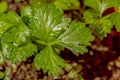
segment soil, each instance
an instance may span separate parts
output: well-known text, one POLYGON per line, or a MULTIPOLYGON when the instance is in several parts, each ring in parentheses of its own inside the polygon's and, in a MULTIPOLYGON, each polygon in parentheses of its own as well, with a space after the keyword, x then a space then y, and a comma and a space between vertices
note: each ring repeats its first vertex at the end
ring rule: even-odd
MULTIPOLYGON (((54 76, 43 73, 43 71, 41 70, 36 70, 32 67, 32 63, 34 56, 33 56, 29 58, 24 62, 22 62, 18 64, 11 64, 7 61, 5 61, 5 65, 0 65, 0 71, 2 71, 4 72, 9 66, 11 70, 10 75, 7 76, 11 79, 9 80, 82 80, 81 75, 84 79, 85 80, 120 80, 120 33, 118 32, 113 28, 108 36, 102 40, 96 37, 94 41, 92 42, 92 46, 88 47, 88 52, 82 55, 76 56, 70 51, 68 49, 64 49, 61 53, 60 55, 65 61, 68 65, 69 66, 64 67, 63 70, 58 77, 54 77, 54 76), (74 73, 76 74, 73 74, 74 73)), ((13 10, 19 13, 22 6, 27 4, 28 2, 27 0, 23 2, 18 2, 16 3, 12 0, 7 0, 7 1, 9 5, 9 9, 7 10, 13 10)), ((80 19, 81 16, 82 18, 82 15, 79 15, 79 10, 72 10, 68 11, 65 11, 65 17, 66 15, 69 17, 78 21, 82 21, 82 19, 80 19), (79 16, 79 17, 80 18, 76 17, 79 16)), ((79 0, 81 1, 83 0, 79 0)))

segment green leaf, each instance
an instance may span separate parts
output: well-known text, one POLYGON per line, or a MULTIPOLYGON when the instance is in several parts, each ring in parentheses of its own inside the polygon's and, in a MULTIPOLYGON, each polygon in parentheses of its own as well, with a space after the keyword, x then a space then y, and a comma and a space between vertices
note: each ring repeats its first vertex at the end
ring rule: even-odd
POLYGON ((31 20, 30 26, 31 30, 31 32, 32 36, 33 36, 39 39, 39 40, 44 42, 45 43, 49 43, 55 41, 57 38, 61 33, 62 32, 67 28, 67 26, 70 22, 70 20, 63 17, 63 15, 62 11, 61 11, 58 9, 56 9, 55 5, 51 4, 35 11, 32 19, 31 20))
POLYGON ((79 0, 55 0, 55 2, 54 2, 57 8, 62 9, 66 9, 75 8, 79 8, 80 4, 79 0))
POLYGON ((3 79, 5 80, 9 80, 11 79, 7 76, 3 79))
POLYGON ((87 24, 91 24, 96 22, 95 19, 97 19, 96 16, 95 17, 93 13, 89 11, 85 11, 84 13, 84 17, 85 21, 87 24))
POLYGON ((39 53, 35 56, 34 63, 35 67, 38 69, 43 69, 44 72, 48 72, 50 74, 54 74, 56 77, 61 70, 61 67, 65 66, 64 65, 64 61, 55 53, 57 53, 65 47, 69 49, 74 52, 74 54, 78 55, 78 53, 83 53, 87 51, 87 49, 86 47, 90 45, 90 43, 94 38, 89 31, 89 30, 85 25, 84 23, 74 22, 71 23, 71 20, 68 18, 63 17, 63 13, 61 10, 57 9, 55 5, 53 4, 48 4, 50 5, 37 9, 39 8, 32 7, 34 8, 29 8, 30 7, 23 8, 23 11, 21 11, 22 20, 15 12, 11 12, 11 11, 6 14, 3 14, 0 19, 1 20, 0 25, 1 25, 0 28, 2 29, 3 33, 1 34, 1 39, 0 39, 3 57, 7 58, 9 60, 13 63, 15 63, 26 60, 26 59, 34 54, 34 52, 39 51, 40 49, 40 53, 39 53), (22 21, 24 16, 28 18, 28 23, 24 21, 25 22, 22 21), (4 31, 3 25, 6 27, 4 31), (23 23, 25 23, 29 26, 27 26, 23 23), (24 11, 27 10, 28 9, 28 11, 24 11), (31 13, 26 13, 29 12, 31 13))
POLYGON ((45 6, 47 3, 48 5, 48 0, 30 0, 30 2, 32 6, 32 7, 37 8, 39 8, 45 6))
POLYGON ((96 10, 100 10, 99 9, 100 0, 85 0, 85 5, 90 7, 96 10))
POLYGON ((32 15, 32 11, 31 6, 27 5, 25 6, 23 6, 21 10, 21 16, 23 17, 24 16, 31 17, 32 15))
POLYGON ((113 26, 111 21, 109 20, 111 19, 105 19, 104 21, 103 19, 102 26, 103 28, 101 32, 104 32, 105 36, 107 36, 107 33, 110 33, 111 29, 113 26))
POLYGON ((4 77, 9 76, 11 72, 11 67, 6 67, 5 71, 5 75, 7 76, 4 77))
POLYGON ((15 0, 15 2, 18 2, 23 1, 25 0, 15 0))
POLYGON ((0 19, 0 40, 2 36, 10 27, 11 29, 12 25, 11 24, 7 23, 0 19))
POLYGON ((120 3, 119 5, 120 1, 120 0, 113 0, 112 2, 109 0, 104 1, 109 4, 108 5, 109 7, 113 7, 117 9, 118 11, 115 12, 111 14, 110 15, 109 17, 113 25, 115 25, 116 30, 119 31, 120 31, 120 23, 119 22, 120 18, 119 20, 120 16, 120 3))
POLYGON ((32 11, 31 6, 27 5, 23 7, 22 6, 21 13, 22 20, 27 26, 29 24, 30 20, 31 16, 32 18, 32 13, 33 9, 32 11))
POLYGON ((113 7, 118 7, 119 0, 115 0, 112 2, 109 0, 97 0, 93 1, 95 0, 92 0, 88 1, 90 0, 85 0, 85 5, 90 7, 92 9, 87 9, 89 10, 85 11, 84 16, 85 21, 94 32, 94 34, 101 38, 101 39, 107 36, 108 33, 110 33, 110 31, 114 24, 116 27, 117 31, 118 31, 120 30, 119 23, 119 19, 120 17, 118 12, 112 13, 106 16, 102 16, 103 12, 108 8, 113 7))
MULTIPOLYGON (((29 39, 27 38, 29 35, 29 30, 27 26, 23 23, 21 19, 15 12, 11 11, 9 12, 8 13, 1 16, 0 21, 1 19, 0 23, 0 27, 1 31, 0 29, 1 35, 0 33, 1 40, 0 38, 1 43, 2 51, 4 57, 8 59, 10 59, 11 55, 13 56, 14 54, 14 56, 17 55, 13 53, 15 53, 14 50, 16 49, 20 49, 18 48, 22 46, 20 45, 24 45, 24 42, 25 44, 27 40, 29 43, 29 39)), ((22 53, 21 56, 23 55, 22 53)), ((30 56, 29 54, 28 57, 30 56)))
POLYGON ((90 25, 90 29, 92 29, 94 34, 96 35, 101 39, 103 39, 105 36, 102 26, 102 24, 95 23, 97 24, 92 24, 90 25))
POLYGON ((3 79, 4 77, 4 72, 0 71, 0 79, 3 79))
POLYGON ((3 36, 2 41, 6 42, 7 43, 13 43, 15 45, 19 45, 20 42, 25 42, 26 38, 26 36, 29 36, 29 31, 28 27, 24 24, 19 16, 14 12, 8 12, 8 13, 3 15, 1 18, 2 21, 0 23, 1 24, 0 27, 2 31, 0 31, 1 33, 5 32, 3 36))
POLYGON ((55 3, 56 7, 60 9, 79 9, 80 5, 80 4, 79 0, 49 0, 51 1, 45 0, 31 0, 30 3, 31 3, 33 7, 38 8, 42 7, 49 4, 50 3, 55 3))
POLYGON ((18 45, 22 42, 25 42, 26 41, 26 37, 29 36, 29 31, 27 27, 22 25, 18 26, 15 26, 10 29, 6 32, 2 38, 2 42, 3 41, 7 43, 12 43, 17 46, 18 45))
POLYGON ((43 44, 45 45, 42 49, 39 54, 38 53, 34 60, 34 66, 38 69, 43 69, 44 72, 48 72, 50 74, 54 74, 56 77, 61 70, 60 66, 61 68, 63 65, 63 61, 62 59, 58 57, 56 53, 58 52, 65 47, 69 49, 74 52, 74 54, 78 55, 78 53, 82 53, 87 52, 87 48, 86 47, 90 45, 90 43, 94 38, 91 34, 89 30, 85 25, 84 23, 80 23, 74 22, 71 23, 71 20, 63 17, 63 12, 62 14, 61 10, 57 9, 54 4, 50 4, 47 6, 40 8, 42 9, 35 10, 35 8, 33 13, 32 11, 33 16, 34 17, 30 18, 30 23, 29 25, 31 34, 33 38, 33 42, 34 41, 40 44, 40 45, 43 44))
POLYGON ((1 40, 2 48, 4 55, 5 57, 6 55, 8 59, 9 57, 11 52, 9 52, 7 48, 15 49, 13 48, 16 47, 17 47, 23 43, 26 42, 27 38, 26 40, 26 37, 29 36, 29 31, 27 27, 25 26, 19 25, 21 26, 16 26, 15 28, 15 26, 8 30, 4 35, 1 40), (6 46, 6 44, 7 44, 7 45, 6 46))
POLYGON ((24 61, 29 57, 33 55, 37 50, 37 47, 35 45, 31 44, 26 44, 26 45, 15 48, 15 46, 10 57, 10 61, 13 63, 18 63, 19 62, 24 61))
POLYGON ((120 0, 112 0, 114 1, 108 0, 103 0, 106 4, 107 2, 107 6, 110 7, 115 7, 119 9, 120 9, 120 4, 119 6, 120 0))
POLYGON ((48 74, 54 74, 54 76, 58 76, 58 73, 61 72, 61 67, 65 66, 64 65, 64 60, 63 60, 58 56, 57 56, 55 52, 51 46, 46 46, 45 50, 44 48, 39 54, 38 53, 34 60, 34 64, 37 69, 43 69, 44 72, 48 72, 48 74))
POLYGON ((69 72, 68 75, 69 77, 73 79, 77 74, 77 73, 78 72, 73 70, 69 72))
POLYGON ((1 20, 5 22, 13 25, 14 26, 19 25, 19 26, 23 24, 23 23, 21 19, 16 12, 13 11, 9 11, 7 14, 3 14, 0 18, 1 20))
POLYGON ((86 28, 84 23, 81 23, 77 22, 79 23, 73 22, 72 22, 70 26, 64 33, 60 35, 59 40, 62 42, 60 44, 69 49, 75 54, 78 55, 78 53, 82 53, 81 54, 85 52, 87 52, 87 50, 86 46, 89 46, 91 41, 93 41, 94 38, 91 34, 88 28, 86 28))
POLYGON ((110 19, 113 25, 115 25, 116 30, 119 32, 120 30, 120 21, 119 23, 120 19, 120 13, 119 12, 115 12, 117 13, 111 14, 110 19))
POLYGON ((0 15, 5 12, 7 11, 8 5, 6 1, 2 1, 1 3, 0 1, 0 15))
MULTIPOLYGON (((85 0, 85 5, 93 9, 99 13, 100 14, 102 14, 105 9, 108 8, 107 5, 108 4, 103 1, 105 0, 85 0)), ((110 0, 109 2, 111 2, 110 0)))

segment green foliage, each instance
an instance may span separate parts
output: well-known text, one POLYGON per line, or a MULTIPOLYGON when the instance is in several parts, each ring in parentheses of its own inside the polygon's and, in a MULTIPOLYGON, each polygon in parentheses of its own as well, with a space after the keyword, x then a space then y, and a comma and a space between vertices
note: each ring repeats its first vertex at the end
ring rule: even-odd
POLYGON ((23 1, 25 0, 15 0, 15 2, 18 2, 23 1))
POLYGON ((113 25, 115 25, 116 30, 119 31, 120 31, 120 22, 119 24, 120 16, 120 4, 119 6, 120 0, 113 0, 111 3, 110 0, 106 0, 105 2, 106 2, 108 7, 112 7, 116 8, 117 11, 114 13, 109 16, 111 17, 109 17, 113 25))
POLYGON ((36 50, 34 45, 31 45, 28 38, 25 37, 29 36, 29 31, 28 27, 24 24, 19 16, 14 12, 10 12, 12 11, 8 12, 8 13, 1 16, 0 21, 1 24, 0 25, 1 25, 0 29, 1 27, 0 31, 1 29, 1 35, 0 33, 1 39, 0 38, 1 42, 2 50, 4 57, 7 57, 5 58, 10 59, 11 62, 14 63, 24 60, 33 54, 33 50, 34 51, 36 50), (2 25, 3 23, 4 25, 3 27, 2 25), (28 50, 29 52, 29 53, 27 52, 28 50))
POLYGON ((66 10, 67 8, 67 10, 70 9, 79 9, 80 5, 80 4, 79 0, 55 0, 55 3, 56 7, 62 9, 66 10))
POLYGON ((55 48, 57 46, 53 46, 55 45, 62 46, 67 48, 74 52, 77 56, 79 52, 80 53, 87 52, 86 46, 90 45, 89 41, 92 41, 94 39, 93 37, 83 23, 81 23, 71 22, 70 19, 62 17, 63 13, 52 4, 49 5, 44 7, 40 9, 38 9, 33 12, 33 15, 30 21, 30 24, 29 24, 31 31, 30 29, 31 35, 37 40, 33 40, 40 44, 46 45, 44 49, 35 57, 35 59, 34 63, 35 63, 37 68, 42 68, 45 72, 49 71, 49 73, 53 73, 54 75, 58 75, 57 74, 60 70, 59 66, 63 66, 63 60, 56 55, 54 54, 56 53, 55 48), (46 58, 44 61, 41 57, 46 58), (50 68, 54 66, 55 69, 52 69, 50 68), (50 56, 54 58, 52 60, 50 57, 50 56), (42 62, 37 62, 40 61, 42 62), (47 62, 46 61, 50 61, 48 62, 47 62), (58 62, 59 60, 59 64, 58 62), (45 62, 47 63, 45 64, 45 62), (44 63, 44 66, 43 64, 44 63))
POLYGON ((7 76, 9 76, 11 72, 11 68, 10 67, 6 67, 5 74, 7 76))
MULTIPOLYGON (((76 8, 80 6, 79 1, 77 0, 50 0, 55 4, 49 4, 48 0, 30 0, 31 6, 29 5, 23 7, 21 11, 20 16, 15 12, 11 11, 6 12, 8 13, 4 13, 7 9, 7 3, 5 2, 1 2, 0 5, 0 64, 4 64, 4 59, 8 59, 11 63, 17 63, 23 61, 24 61, 29 57, 33 55, 35 56, 33 63, 33 66, 37 69, 43 69, 44 72, 48 72, 49 76, 51 74, 58 76, 58 73, 62 70, 61 67, 65 66, 64 60, 60 57, 58 55, 63 48, 67 48, 73 52, 76 55, 82 54, 88 51, 86 47, 91 45, 90 42, 94 40, 94 38, 91 34, 89 30, 90 27, 91 29, 95 31, 93 32, 101 38, 105 37, 109 33, 114 24, 115 26, 117 31, 120 31, 120 22, 119 24, 120 18, 120 11, 119 13, 120 4, 119 6, 120 0, 116 0, 112 1, 108 0, 85 0, 85 6, 86 6, 90 7, 84 13, 84 17, 85 23, 81 22, 70 21, 72 20, 63 16, 63 11, 59 9, 71 9, 71 6, 75 6, 73 7, 76 8), (114 7, 118 9, 119 10, 115 12, 104 16, 103 13, 104 13, 106 9, 111 8, 109 7, 114 7), (89 28, 85 26, 87 25, 85 24, 89 24, 89 28)), ((72 77, 77 73, 71 72, 69 75, 72 77)), ((18 1, 22 1, 20 0, 15 0, 18 1)))
POLYGON ((10 80, 10 78, 9 77, 5 77, 4 80, 10 80))
POLYGON ((120 5, 119 4, 120 0, 112 0, 114 1, 108 0, 103 0, 104 2, 104 4, 105 2, 108 7, 113 7, 113 6, 118 8, 119 9, 120 9, 120 5), (110 3, 110 1, 111 1, 111 2, 110 3))
POLYGON ((120 12, 117 12, 113 14, 110 16, 110 19, 113 25, 115 25, 116 30, 119 31, 120 31, 120 21, 119 23, 120 19, 120 12))
POLYGON ((43 6, 48 4, 49 3, 48 0, 30 0, 31 5, 34 7, 39 8, 43 6))
POLYGON ((48 74, 55 74, 53 75, 58 76, 58 73, 61 72, 61 67, 65 66, 64 65, 64 60, 59 57, 55 52, 52 47, 53 46, 47 46, 37 55, 36 56, 34 60, 34 64, 37 69, 41 69, 39 68, 43 69, 44 72, 47 72, 48 70, 48 74))
POLYGON ((32 17, 32 13, 31 6, 27 5, 27 6, 24 7, 23 5, 23 7, 20 13, 21 13, 21 17, 22 19, 25 24, 28 24, 30 19, 28 18, 32 17))
POLYGON ((81 23, 77 22, 79 23, 73 22, 69 25, 69 28, 62 34, 61 34, 59 38, 61 42, 60 44, 71 50, 74 54, 78 55, 78 53, 84 54, 83 53, 87 52, 87 50, 86 46, 90 46, 90 43, 88 42, 93 41, 94 38, 90 33, 88 28, 86 28, 84 23, 81 23))
POLYGON ((68 9, 66 10, 71 9, 79 9, 80 5, 79 0, 49 0, 51 1, 47 0, 30 0, 30 3, 35 7, 41 7, 48 4, 52 2, 54 2, 57 8, 65 10, 68 9))
POLYGON ((5 12, 7 11, 8 5, 6 1, 2 1, 1 3, 0 1, 0 15, 5 12))
POLYGON ((89 24, 91 29, 93 29, 95 34, 101 38, 106 37, 109 32, 110 34, 110 31, 114 24, 116 27, 117 31, 120 31, 119 19, 120 17, 119 12, 117 12, 111 13, 106 16, 103 16, 104 11, 109 8, 112 7, 116 7, 117 9, 119 5, 118 5, 120 2, 120 0, 113 0, 115 1, 107 0, 94 0, 96 1, 92 0, 85 0, 85 5, 91 8, 89 8, 89 9, 84 12, 84 18, 86 23, 89 24))
POLYGON ((110 0, 106 0, 107 3, 107 2, 109 7, 115 7, 117 11, 114 13, 110 15, 110 19, 113 25, 115 25, 115 27, 117 31, 120 31, 120 23, 119 22, 120 21, 120 6, 119 3, 120 3, 120 0, 114 0, 112 2, 109 2, 110 0), (109 2, 109 3, 108 2, 109 2))
POLYGON ((64 31, 64 29, 68 23, 67 21, 66 24, 63 20, 62 22, 63 18, 62 11, 61 11, 57 9, 56 9, 54 5, 50 5, 46 7, 44 7, 40 9, 35 10, 31 19, 30 26, 31 30, 31 34, 35 37, 40 39, 42 41, 46 43, 46 44, 56 40, 56 39, 58 36, 58 35, 62 34, 60 33, 63 29, 64 31))
MULTIPOLYGON (((94 40, 94 38, 91 34, 88 27, 86 27, 86 24, 89 24, 89 27, 93 30, 95 34, 102 38, 106 36, 109 33, 114 24, 118 32, 119 30, 120 32, 120 22, 119 24, 120 14, 119 9, 120 7, 119 2, 120 4, 120 0, 115 0, 111 2, 110 0, 85 0, 85 6, 86 6, 90 7, 84 13, 84 17, 85 23, 81 22, 70 21, 72 20, 63 16, 63 11, 59 9, 71 9, 71 6, 75 6, 73 7, 76 8, 80 6, 79 1, 77 0, 54 0, 50 1, 55 3, 53 4, 48 4, 51 3, 46 0, 30 0, 31 6, 29 5, 23 7, 21 11, 20 16, 16 13, 12 11, 8 11, 7 13, 3 13, 7 10, 7 3, 3 2, 0 3, 0 64, 4 64, 4 59, 8 59, 11 63, 17 63, 23 61, 24 61, 29 57, 33 55, 35 56, 33 63, 33 66, 37 69, 43 69, 44 72, 48 72, 49 76, 51 74, 58 76, 58 74, 62 69, 60 68, 65 66, 64 60, 60 57, 58 55, 63 48, 67 48, 73 52, 76 55, 82 54, 88 51, 86 47, 91 45, 90 42, 94 40), (104 11, 109 8, 114 7, 118 9, 116 12, 103 16, 104 11)), ((72 77, 77 73, 71 72, 69 75, 72 77)), ((15 0, 18 1, 22 1, 20 0, 15 0)))
POLYGON ((31 6, 27 5, 28 6, 23 6, 22 10, 21 11, 21 17, 28 16, 26 17, 31 17, 32 16, 31 11, 32 13, 31 6))
POLYGON ((3 79, 4 77, 4 72, 0 71, 0 79, 3 79))
MULTIPOLYGON (((85 0, 85 6, 87 6, 91 8, 97 12, 97 14, 98 12, 100 16, 107 7, 107 3, 103 2, 106 0, 85 0)), ((111 0, 111 2, 112 2, 112 1, 111 0)))
POLYGON ((57 76, 61 69, 64 65, 65 64, 63 59, 58 56, 59 51, 65 47, 71 50, 75 55, 82 54, 85 52, 87 52, 87 46, 90 46, 90 43, 94 38, 89 31, 89 29, 84 25, 86 24, 78 22, 72 21, 71 20, 71 19, 63 17, 63 13, 61 10, 57 9, 55 5, 54 4, 50 4, 40 8, 36 7, 33 8, 29 6, 22 7, 24 8, 21 11, 21 17, 16 14, 15 12, 11 11, 10 10, 7 14, 3 14, 0 18, 0 35, 1 49, 1 53, 3 56, 3 57, 7 59, 13 63, 17 63, 23 61, 25 61, 28 57, 32 56, 36 52, 37 55, 36 55, 33 63, 36 69, 43 69, 44 72, 48 72, 50 74, 57 76))
POLYGON ((10 57, 11 62, 13 63, 17 63, 21 61, 25 61, 26 59, 27 58, 33 55, 36 50, 36 46, 32 44, 29 44, 15 48, 14 46, 15 49, 13 49, 12 54, 10 57))

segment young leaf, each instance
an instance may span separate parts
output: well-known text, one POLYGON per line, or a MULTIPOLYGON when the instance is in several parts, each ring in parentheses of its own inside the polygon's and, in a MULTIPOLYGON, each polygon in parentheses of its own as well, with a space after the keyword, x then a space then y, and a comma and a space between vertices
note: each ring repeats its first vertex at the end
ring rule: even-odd
POLYGON ((106 3, 104 3, 104 0, 85 0, 85 5, 93 9, 99 13, 100 14, 104 13, 103 12, 107 7, 106 3))
POLYGON ((89 46, 91 41, 93 41, 94 38, 89 31, 89 29, 85 27, 85 24, 84 23, 80 23, 72 22, 68 29, 62 34, 60 35, 59 40, 61 41, 60 45, 62 45, 67 48, 71 50, 74 54, 78 55, 78 53, 84 54, 82 53, 87 52, 87 50, 86 46, 89 46))
POLYGON ((105 35, 106 37, 108 32, 109 34, 111 30, 111 29, 113 26, 112 21, 111 23, 110 19, 106 19, 102 22, 102 26, 103 28, 101 32, 103 32, 105 35))
POLYGON ((63 18, 62 11, 61 11, 58 9, 56 9, 55 5, 51 4, 35 11, 33 17, 34 18, 31 18, 30 26, 31 30, 31 32, 32 36, 33 36, 39 39, 39 40, 44 42, 45 43, 49 43, 55 41, 57 38, 61 33, 63 31, 67 28, 67 26, 70 21, 69 19, 63 18))
POLYGON ((56 52, 59 52, 61 48, 62 50, 64 46, 65 47, 69 49, 74 52, 74 54, 78 55, 78 53, 82 53, 87 52, 87 50, 86 46, 89 46, 91 41, 95 38, 90 34, 89 30, 85 25, 84 23, 80 23, 74 22, 71 23, 71 20, 63 17, 63 12, 62 14, 61 10, 57 9, 54 4, 48 4, 50 5, 41 8, 37 10, 34 9, 34 12, 32 12, 33 16, 30 19, 30 23, 29 25, 30 29, 31 37, 33 37, 33 41, 34 41, 40 44, 44 44, 45 46, 41 49, 44 49, 35 57, 34 64, 37 69, 43 69, 44 72, 47 72, 47 70, 49 74, 58 75, 58 72, 60 72, 60 67, 62 66, 63 62, 56 54, 56 52))
POLYGON ((55 0, 55 2, 54 2, 57 8, 67 10, 65 9, 70 9, 70 8, 74 9, 75 7, 75 9, 78 8, 79 8, 80 4, 79 0, 55 0), (72 7, 71 8, 71 6, 72 6, 72 7))
MULTIPOLYGON (((11 42, 9 41, 13 42, 11 41, 16 42, 15 44, 17 44, 17 42, 21 41, 24 42, 25 40, 25 36, 29 36, 29 30, 27 26, 23 23, 21 19, 17 14, 17 13, 11 11, 6 14, 2 15, 0 19, 1 21, 0 22, 0 26, 2 27, 0 27, 4 32, 7 30, 6 34, 5 32, 3 37, 4 38, 3 42, 4 41, 11 42)), ((1 32, 2 34, 2 31, 1 32)))
POLYGON ((48 0, 30 0, 30 4, 33 6, 31 7, 38 8, 45 6, 47 3, 48 5, 48 0))
POLYGON ((18 2, 23 1, 25 0, 15 0, 15 2, 18 2))
POLYGON ((29 21, 29 23, 25 23, 29 26, 27 27, 19 16, 14 12, 9 12, 6 14, 2 15, 0 25, 4 25, 6 27, 4 31, 4 27, 0 26, 1 30, 3 28, 3 32, 4 33, 0 34, 1 38, 0 40, 2 49, 1 48, 4 57, 8 59, 13 63, 17 63, 17 62, 26 60, 26 58, 31 57, 29 56, 33 55, 36 50, 36 49, 41 50, 39 54, 38 53, 34 60, 34 64, 37 69, 43 69, 44 72, 48 72, 50 74, 56 75, 56 77, 61 70, 61 68, 59 68, 64 66, 64 61, 59 57, 55 54, 65 47, 71 50, 74 54, 78 55, 78 53, 83 53, 87 51, 86 45, 87 46, 89 46, 91 41, 95 38, 90 34, 89 30, 85 25, 84 23, 74 22, 71 23, 71 20, 68 18, 64 18, 63 16, 63 12, 60 10, 56 8, 54 4, 48 4, 50 5, 37 9, 39 8, 30 8, 28 7, 24 8, 22 12, 21 13, 23 19, 23 16, 27 17, 29 21), (30 14, 24 11, 29 8, 28 12, 30 12, 30 14), (40 46, 43 46, 42 48, 38 47, 40 46))
POLYGON ((7 23, 0 19, 0 40, 2 36, 10 27, 11 29, 12 25, 11 24, 7 23))
POLYGON ((0 1, 0 15, 6 11, 7 11, 8 5, 6 1, 2 1, 1 3, 0 1))
POLYGON ((0 71, 0 79, 3 79, 5 75, 4 76, 4 72, 0 71))
POLYGON ((120 11, 119 13, 120 9, 120 4, 119 6, 120 0, 113 0, 112 2, 109 0, 105 1, 108 2, 109 2, 108 5, 110 7, 114 7, 114 11, 113 12, 110 16, 111 17, 109 17, 113 25, 115 25, 115 27, 117 31, 120 31, 120 22, 119 24, 120 16, 120 11))
POLYGON ((22 7, 21 12, 21 17, 23 21, 26 25, 28 25, 30 21, 30 19, 32 16, 32 11, 31 6, 27 5, 27 6, 22 7))
POLYGON ((14 46, 14 50, 13 48, 12 53, 10 57, 10 61, 13 63, 17 63, 23 61, 24 61, 29 57, 33 55, 37 50, 37 47, 33 44, 29 44, 31 43, 27 44, 26 44, 22 46, 18 47, 15 48, 14 46))
MULTIPOLYGON (((116 15, 113 14, 119 12, 117 11, 114 12, 108 11, 109 6, 110 7, 118 6, 119 0, 115 0, 112 2, 109 0, 100 0, 92 1, 94 0, 88 1, 90 0, 85 0, 85 5, 90 7, 90 10, 89 8, 86 12, 85 10, 84 17, 84 18, 87 24, 89 24, 90 28, 93 29, 94 33, 95 34, 101 38, 102 38, 106 37, 109 32, 110 34, 110 31, 114 24, 115 26, 116 24, 116 28, 118 32, 120 28, 119 29, 119 24, 118 20, 119 22, 119 18, 120 16, 118 14, 116 15), (111 13, 108 13, 109 12, 111 13)), ((113 9, 112 7, 111 9, 113 9)))
POLYGON ((27 5, 28 6, 23 6, 21 10, 21 17, 26 16, 27 17, 31 17, 32 15, 32 11, 31 6, 27 5))
POLYGON ((103 3, 106 3, 108 7, 115 7, 119 9, 120 9, 120 4, 119 6, 120 0, 111 0, 113 1, 109 0, 101 0, 105 2, 103 3))
POLYGON ((85 5, 90 7, 96 10, 99 10, 99 6, 100 0, 94 0, 96 1, 92 0, 85 0, 85 5))
MULTIPOLYGON (((94 15, 95 12, 89 11, 85 11, 84 13, 84 17, 85 21, 87 24, 91 24, 95 23, 97 18, 96 19, 96 15, 94 15)), ((96 13, 96 14, 97 14, 98 13, 96 13)))
MULTIPOLYGON (((1 37, 0 42, 1 40, 2 52, 4 57, 8 59, 15 59, 15 60, 10 60, 14 62, 12 63, 19 61, 24 60, 30 56, 33 54, 29 55, 27 53, 27 56, 24 56, 25 52, 24 49, 31 47, 29 45, 27 48, 27 46, 23 46, 22 49, 21 48, 21 46, 25 44, 26 43, 26 39, 29 43, 29 39, 25 38, 29 36, 29 31, 28 27, 24 24, 19 16, 14 12, 9 12, 6 14, 2 15, 0 19, 1 21, 0 23, 1 27, 0 27, 2 31, 1 32, 2 34, 0 35, 1 37), (22 57, 18 56, 20 57, 19 60, 16 60, 16 57, 18 55, 14 53, 19 53, 15 50, 17 50, 21 52, 23 51, 21 51, 19 50, 22 50, 23 50, 24 54, 23 53, 19 54, 17 54, 23 56, 22 57), (9 58, 12 57, 15 56, 14 58, 9 58)), ((34 45, 32 48, 34 49, 34 45)), ((32 50, 30 53, 32 52, 34 53, 32 50)))
POLYGON ((10 11, 6 14, 3 14, 0 18, 1 20, 5 22, 13 25, 13 26, 16 25, 14 26, 18 25, 21 26, 19 25, 24 24, 21 19, 16 12, 12 11, 10 11))
POLYGON ((45 50, 44 48, 39 54, 38 53, 34 60, 34 64, 37 69, 43 69, 44 72, 48 72, 48 74, 55 74, 53 75, 58 76, 58 74, 61 70, 61 67, 65 66, 64 65, 64 60, 63 60, 58 56, 56 54, 51 46, 46 46, 45 50))
POLYGON ((110 19, 113 24, 114 25, 115 25, 116 30, 119 31, 120 31, 120 22, 119 24, 120 16, 120 4, 119 6, 120 0, 113 0, 113 1, 109 3, 110 8, 111 6, 115 8, 115 10, 113 14, 111 14, 110 19))
POLYGON ((120 31, 120 21, 119 23, 120 19, 120 13, 118 12, 115 13, 110 16, 110 19, 113 25, 115 25, 116 30, 119 31, 120 31))
MULTIPOLYGON (((3 49, 4 56, 11 56, 10 55, 10 54, 15 47, 19 47, 21 44, 25 43, 27 39, 26 38, 28 35, 29 37, 29 31, 27 27, 22 25, 18 26, 15 26, 10 29, 5 33, 4 34, 4 35, 1 39, 2 51, 3 49)), ((8 58, 10 57, 6 57, 8 58)))
POLYGON ((31 3, 33 7, 38 8, 45 6, 47 4, 48 5, 50 3, 55 3, 56 7, 60 9, 65 9, 63 10, 68 9, 79 9, 80 5, 80 4, 79 0, 48 0, 50 1, 46 0, 31 0, 30 3, 31 3))

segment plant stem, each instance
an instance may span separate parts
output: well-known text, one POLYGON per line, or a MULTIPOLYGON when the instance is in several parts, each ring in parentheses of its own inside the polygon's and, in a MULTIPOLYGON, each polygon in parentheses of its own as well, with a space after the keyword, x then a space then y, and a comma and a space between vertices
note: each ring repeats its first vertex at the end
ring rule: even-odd
POLYGON ((45 42, 40 40, 35 41, 37 42, 44 45, 48 45, 49 44, 45 42))
POLYGON ((60 43, 60 41, 58 40, 56 40, 48 44, 51 45, 52 45, 60 43))
POLYGON ((54 42, 47 43, 43 41, 39 40, 36 41, 39 43, 45 45, 52 45, 57 44, 61 41, 57 40, 53 41, 54 42))

